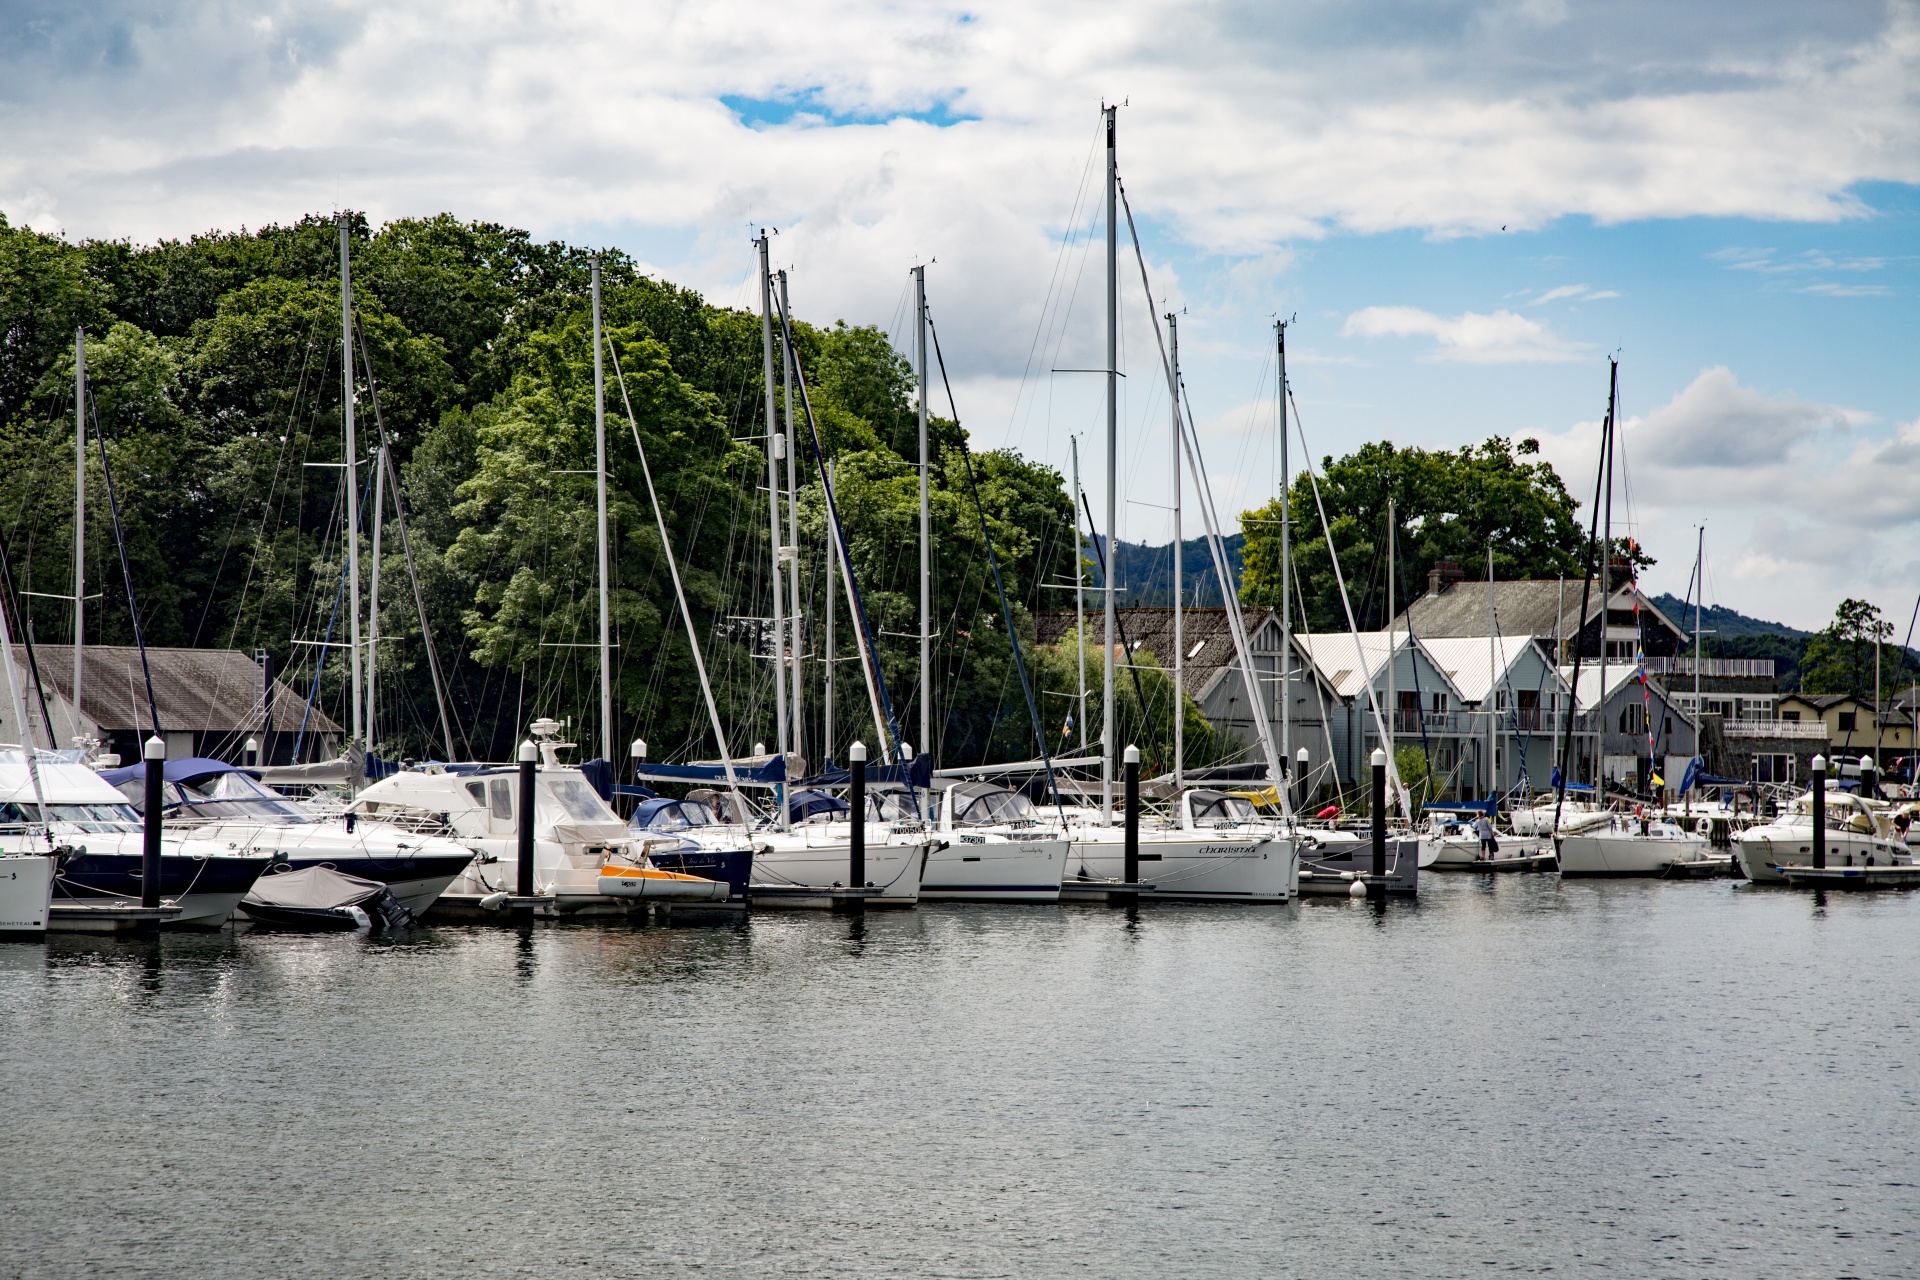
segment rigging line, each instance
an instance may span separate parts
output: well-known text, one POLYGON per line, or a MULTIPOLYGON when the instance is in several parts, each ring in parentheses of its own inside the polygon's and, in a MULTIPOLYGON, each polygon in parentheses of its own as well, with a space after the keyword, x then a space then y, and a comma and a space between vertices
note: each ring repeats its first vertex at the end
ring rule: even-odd
MULTIPOLYGON (((50 749, 58 750, 41 676, 30 621, 26 617, 14 583, 6 541, 0 538, 0 586, 4 586, 5 604, 19 625, 46 738, 50 749)), ((20 727, 24 749, 30 753, 33 749, 30 726, 23 723, 20 727)), ((78 707, 75 703, 74 727, 78 736, 78 707)), ((9 654, 4 657, 10 663, 13 657, 9 654)))
MULTIPOLYGON (((410 542, 399 478, 392 460, 391 442, 385 429, 380 399, 364 329, 356 308, 353 325, 360 349, 380 444, 381 464, 392 490, 395 515, 428 661, 436 705, 450 762, 455 754, 454 732, 452 728, 439 665, 410 542)), ((370 663, 378 655, 369 654, 370 663)))
POLYGON ((929 308, 926 319, 942 381, 948 400, 972 497, 1000 602, 1009 642, 1029 713, 1031 723, 1060 820, 1065 820, 1043 726, 1021 652, 1020 642, 1006 595, 991 535, 986 522, 964 430, 961 425, 937 333, 929 308))
MULTIPOLYGON (((1578 712, 1578 682, 1584 646, 1582 642, 1595 568, 1594 559, 1598 551, 1602 483, 1608 474, 1607 459, 1610 451, 1615 407, 1613 376, 1610 372, 1610 389, 1596 475, 1587 560, 1584 566, 1581 605, 1574 633, 1574 657, 1568 718, 1563 734, 1558 773, 1553 830, 1558 830, 1564 801, 1574 727, 1578 712)), ((1596 714, 1599 724, 1594 791, 1595 803, 1604 803, 1604 789, 1601 774, 1604 755, 1605 709, 1605 688, 1602 684, 1596 702, 1596 714)), ((1603 600, 1600 633, 1601 654, 1605 655, 1607 602, 1603 600)))
POLYGON ((260 526, 255 536, 253 554, 249 559, 247 573, 234 609, 228 647, 234 647, 245 612, 246 602, 254 575, 258 571, 268 521, 272 514, 281 483, 298 408, 305 394, 313 349, 311 327, 302 369, 281 441, 268 492, 263 501, 260 526))
MULTIPOLYGON (((1176 435, 1194 476, 1197 500, 1210 541, 1212 554, 1250 707, 1260 709, 1254 719, 1268 767, 1270 781, 1277 787, 1283 778, 1265 700, 1255 672, 1245 622, 1226 555, 1219 517, 1201 452, 1190 403, 1175 380, 1159 317, 1151 305, 1152 293, 1143 252, 1124 184, 1115 174, 1115 183, 1128 226, 1163 373, 1175 401, 1176 435)), ((1394 780, 1404 808, 1410 801, 1390 760, 1387 775, 1394 780)), ((1291 797, 1283 794, 1283 812, 1292 817, 1291 797)), ((1376 725, 1384 742, 1384 725, 1376 725)))
MULTIPOLYGON (((1327 518, 1312 459, 1311 448, 1304 434, 1304 424, 1296 402, 1289 392, 1289 401, 1294 407, 1294 421, 1302 447, 1304 470, 1308 476, 1328 547, 1331 564, 1355 647, 1357 664, 1367 685, 1369 706, 1375 721, 1377 736, 1383 744, 1392 741, 1386 734, 1380 711, 1378 693, 1367 667, 1359 640, 1352 607, 1327 518)), ((1412 818, 1410 796, 1399 776, 1396 764, 1388 751, 1386 767, 1411 822, 1412 818)), ((1387 661, 1392 662, 1394 657, 1389 650, 1387 661)))
MULTIPOLYGON (((1124 621, 1119 610, 1115 610, 1115 618, 1121 641, 1129 656, 1128 666, 1140 708, 1140 713, 1149 737, 1149 745, 1156 759, 1165 759, 1158 742, 1157 728, 1152 722, 1149 713, 1151 707, 1142 688, 1137 664, 1131 661, 1133 646, 1127 635, 1124 621)), ((1101 554, 1101 542, 1090 505, 1083 490, 1080 496, 1085 510, 1098 565, 1103 589, 1108 577, 1107 558, 1101 554)), ((1110 753, 1113 744, 1103 744, 1110 753)), ((1079 640, 1083 646, 1086 641, 1083 635, 1079 640)))
MULTIPOLYGON (((1032 372, 1034 358, 1048 334, 1050 309, 1058 290, 1066 256, 1073 244, 1076 226, 1104 128, 1096 129, 1088 150, 1080 181, 1065 224, 1066 231, 1057 250, 1022 372, 1018 385, 1025 386, 1032 372)), ((1017 393, 1006 429, 1010 435, 1019 417, 1020 397, 1017 393)))
POLYGON ((156 736, 161 731, 148 658, 120 516, 115 487, 112 478, 103 431, 100 422, 96 397, 89 377, 86 384, 86 395, 102 462, 104 479, 108 493, 116 544, 120 560, 132 626, 139 651, 149 707, 156 736))
POLYGON ((826 462, 810 400, 810 393, 798 351, 793 341, 790 317, 783 305, 780 309, 782 336, 791 358, 814 453, 823 478, 823 490, 829 523, 829 535, 835 538, 841 555, 841 568, 847 587, 852 616, 857 624, 857 638, 864 642, 859 646, 878 733, 883 741, 883 764, 899 759, 900 734, 886 686, 879 668, 878 648, 852 566, 850 551, 838 513, 832 485, 825 477, 826 462), (885 749, 890 740, 891 753, 885 749), (880 721, 884 708, 885 722, 880 721))
POLYGON ((616 376, 653 507, 681 615, 688 634, 704 699, 723 763, 730 792, 743 809, 746 802, 740 792, 731 754, 725 736, 698 641, 694 624, 674 558, 668 528, 657 495, 631 403, 617 349, 610 334, 606 334, 606 344, 611 355, 616 376))

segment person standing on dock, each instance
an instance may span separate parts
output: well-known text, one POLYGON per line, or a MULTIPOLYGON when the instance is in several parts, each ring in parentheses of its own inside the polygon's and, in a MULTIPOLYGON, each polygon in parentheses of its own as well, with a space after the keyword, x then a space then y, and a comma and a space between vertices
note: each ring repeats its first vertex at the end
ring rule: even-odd
POLYGON ((1473 821, 1473 829, 1480 842, 1482 857, 1490 859, 1498 852, 1497 842, 1492 822, 1486 814, 1482 813, 1473 821))

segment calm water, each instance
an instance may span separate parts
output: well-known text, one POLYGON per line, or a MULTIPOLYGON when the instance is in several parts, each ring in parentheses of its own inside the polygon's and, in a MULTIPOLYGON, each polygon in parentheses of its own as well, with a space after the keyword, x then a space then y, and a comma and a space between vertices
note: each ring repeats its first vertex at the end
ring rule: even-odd
POLYGON ((0 1276, 910 1275, 915 1276, 1461 1276, 1494 1270, 1644 1276, 1920 1276, 1919 894, 1814 898, 1714 884, 1567 884, 1532 878, 1432 881, 1418 906, 1323 901, 1272 909, 939 908, 870 919, 763 916, 722 924, 425 931, 404 942, 248 934, 0 946, 0 1276))

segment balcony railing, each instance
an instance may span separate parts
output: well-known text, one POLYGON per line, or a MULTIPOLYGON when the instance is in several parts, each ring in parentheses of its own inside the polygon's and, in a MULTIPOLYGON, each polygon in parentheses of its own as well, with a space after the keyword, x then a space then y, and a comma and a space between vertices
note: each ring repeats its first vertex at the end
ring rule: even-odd
POLYGON ((1826 741, 1830 736, 1826 725, 1819 721, 1798 722, 1781 720, 1729 719, 1723 720, 1723 732, 1729 737, 1793 740, 1826 741))
MULTIPOLYGON (((1699 673, 1702 677, 1712 677, 1773 680, 1776 676, 1776 662, 1772 659, 1739 659, 1703 658, 1698 661, 1699 673)), ((1672 656, 1668 657, 1648 657, 1645 662, 1648 673, 1659 675, 1690 676, 1694 674, 1695 659, 1690 656, 1672 656)))

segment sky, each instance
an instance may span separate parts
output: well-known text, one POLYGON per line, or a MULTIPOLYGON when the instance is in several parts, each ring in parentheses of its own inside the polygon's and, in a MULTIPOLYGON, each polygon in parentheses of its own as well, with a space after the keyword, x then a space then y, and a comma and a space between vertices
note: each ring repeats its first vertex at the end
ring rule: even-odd
MULTIPOLYGON (((356 208, 377 221, 444 210, 632 254, 650 270, 728 305, 753 301, 751 237, 765 225, 802 318, 879 325, 911 349, 909 269, 922 263, 957 409, 978 447, 1012 447, 1067 471, 1078 438, 1083 477, 1106 523, 1104 378, 1070 370, 1105 367, 1100 107, 1119 103, 1117 148, 1152 303, 1121 219, 1117 529, 1126 539, 1164 542, 1172 532, 1169 409, 1153 318, 1172 313, 1215 506, 1228 527, 1278 483, 1273 321, 1288 319, 1288 373, 1299 412, 1291 459, 1343 454, 1371 439, 1438 449, 1529 436, 1587 503, 1611 357, 1620 360, 1618 525, 1658 559, 1645 585, 1685 594, 1699 525, 1706 527, 1706 601, 1804 627, 1821 626, 1844 595, 1871 599, 1905 632, 1920 579, 1920 4, 1533 0, 1271 0, 1190 5, 1134 0, 909 5, 845 0, 768 5, 508 0, 0 1, 0 213, 41 230, 144 241, 356 208)), ((1202 529, 1188 480, 1184 528, 1202 529)))

